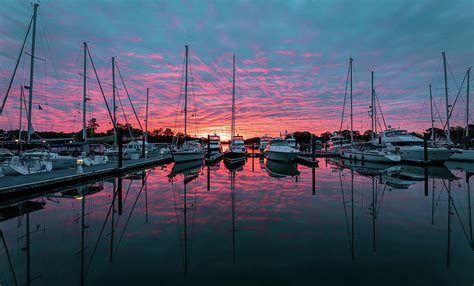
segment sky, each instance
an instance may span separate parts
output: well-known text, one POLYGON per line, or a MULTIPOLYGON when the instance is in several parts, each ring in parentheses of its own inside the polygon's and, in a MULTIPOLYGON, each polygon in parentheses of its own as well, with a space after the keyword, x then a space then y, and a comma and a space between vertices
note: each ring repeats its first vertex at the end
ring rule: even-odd
MULTIPOLYGON (((446 120, 442 52, 447 52, 449 104, 453 104, 466 71, 474 63, 474 1, 394 1, 275 1, 239 1, 233 0, 199 1, 53 1, 41 0, 39 4, 32 117, 36 131, 77 131, 82 128, 83 60, 82 42, 87 41, 107 102, 112 106, 112 82, 111 57, 115 58, 142 125, 145 118, 146 87, 150 88, 148 129, 165 128, 182 131, 182 97, 181 82, 185 45, 189 45, 191 66, 189 134, 201 136, 216 132, 224 138, 230 137, 232 85, 232 55, 236 54, 236 131, 246 137, 276 135, 281 132, 308 131, 318 134, 340 129, 349 59, 353 57, 353 102, 354 130, 370 130, 370 119, 367 112, 370 105, 370 70, 375 72, 374 84, 386 124, 418 132, 430 126, 429 84, 433 85, 435 125, 441 128, 446 120)), ((0 99, 4 98, 32 12, 30 1, 1 0, 0 5, 0 99)), ((17 129, 20 124, 20 86, 28 85, 31 43, 30 33, 4 112, 0 117, 0 129, 17 129)), ((97 118, 101 131, 112 127, 91 63, 87 60, 87 87, 88 97, 87 118, 97 118)), ((117 122, 138 125, 120 78, 116 76, 116 90, 122 104, 117 104, 117 122)), ((465 121, 466 100, 465 84, 453 110, 452 125, 463 125, 465 121)), ((347 109, 343 128, 351 127, 347 109)), ((26 128, 26 117, 23 109, 22 126, 26 128)), ((471 95, 471 111, 474 106, 471 95)))

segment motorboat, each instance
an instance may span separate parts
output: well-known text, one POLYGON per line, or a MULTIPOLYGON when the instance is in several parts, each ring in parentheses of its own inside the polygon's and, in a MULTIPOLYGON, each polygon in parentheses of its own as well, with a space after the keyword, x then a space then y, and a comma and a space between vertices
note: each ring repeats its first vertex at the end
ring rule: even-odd
POLYGON ((296 140, 293 136, 292 134, 291 134, 287 136, 286 141, 290 147, 291 147, 295 149, 299 150, 299 146, 300 147, 296 140))
POLYGON ((216 134, 209 136, 208 146, 211 155, 222 153, 222 147, 221 143, 220 136, 216 134))
MULTIPOLYGON (((379 134, 377 145, 385 147, 387 151, 400 155, 402 161, 420 162, 424 162, 424 141, 421 139, 409 133, 405 130, 395 129, 390 127, 379 134)), ((434 162, 446 162, 456 151, 441 147, 436 147, 430 146, 427 148, 428 154, 428 160, 434 162)))
POLYGON ((328 143, 329 150, 331 151, 335 154, 339 154, 339 148, 346 148, 350 147, 350 141, 341 135, 337 134, 339 133, 334 132, 330 137, 328 143))
POLYGON ((231 142, 229 148, 229 150, 224 153, 224 160, 228 163, 246 162, 245 161, 247 152, 245 147, 244 142, 243 136, 237 135, 231 140, 231 142))
POLYGON ((266 135, 260 138, 260 151, 263 152, 266 147, 269 143, 272 138, 271 136, 266 135))
POLYGON ((300 151, 295 149, 290 146, 286 140, 279 138, 273 138, 267 146, 264 151, 264 156, 268 159, 276 161, 287 162, 293 162, 300 153, 300 151))

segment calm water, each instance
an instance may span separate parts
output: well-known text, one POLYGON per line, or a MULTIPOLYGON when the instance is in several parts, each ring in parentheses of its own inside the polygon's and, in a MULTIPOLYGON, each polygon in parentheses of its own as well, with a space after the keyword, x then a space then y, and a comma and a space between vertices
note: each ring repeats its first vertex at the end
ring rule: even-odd
POLYGON ((5 240, 0 240, 0 285, 15 285, 14 277, 22 285, 79 285, 243 285, 302 285, 306 283, 330 285, 471 285, 474 281, 474 258, 469 189, 465 171, 441 167, 431 168, 425 173, 423 168, 407 166, 390 168, 373 165, 358 166, 347 162, 346 168, 321 158, 319 168, 286 165, 249 158, 244 166, 231 173, 223 163, 208 167, 186 169, 172 164, 134 174, 48 195, 3 210, 0 225, 5 240), (18 206, 23 214, 18 217, 18 206))

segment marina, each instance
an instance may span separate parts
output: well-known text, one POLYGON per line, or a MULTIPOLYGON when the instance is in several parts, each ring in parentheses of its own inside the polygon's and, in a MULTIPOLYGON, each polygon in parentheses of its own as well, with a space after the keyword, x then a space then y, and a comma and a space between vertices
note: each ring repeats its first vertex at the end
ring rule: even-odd
POLYGON ((474 134, 471 73, 474 47, 466 43, 474 38, 474 2, 458 1, 450 3, 386 1, 228 1, 94 1, 86 5, 82 2, 5 0, 0 3, 0 217, 0 286, 39 285, 368 285, 471 285, 474 281, 474 241, 472 189, 474 170, 474 134))

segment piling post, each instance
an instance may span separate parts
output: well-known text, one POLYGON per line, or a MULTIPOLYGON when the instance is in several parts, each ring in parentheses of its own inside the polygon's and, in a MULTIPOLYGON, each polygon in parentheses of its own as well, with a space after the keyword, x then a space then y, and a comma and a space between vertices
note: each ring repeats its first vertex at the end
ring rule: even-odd
POLYGON ((210 155, 211 151, 210 146, 210 135, 208 135, 207 146, 207 159, 210 159, 210 155))
POLYGON ((427 196, 428 196, 428 169, 426 168, 424 168, 424 195, 427 196))
POLYGON ((424 159, 425 163, 428 163, 428 135, 427 133, 424 133, 424 159))
POLYGON ((315 161, 315 143, 314 134, 311 134, 311 140, 312 156, 312 160, 315 161))
POLYGON ((123 131, 124 130, 120 129, 118 131, 118 166, 119 169, 122 168, 123 152, 123 131))
POLYGON ((145 140, 145 136, 143 136, 142 145, 142 157, 145 158, 146 158, 146 149, 145 140))

